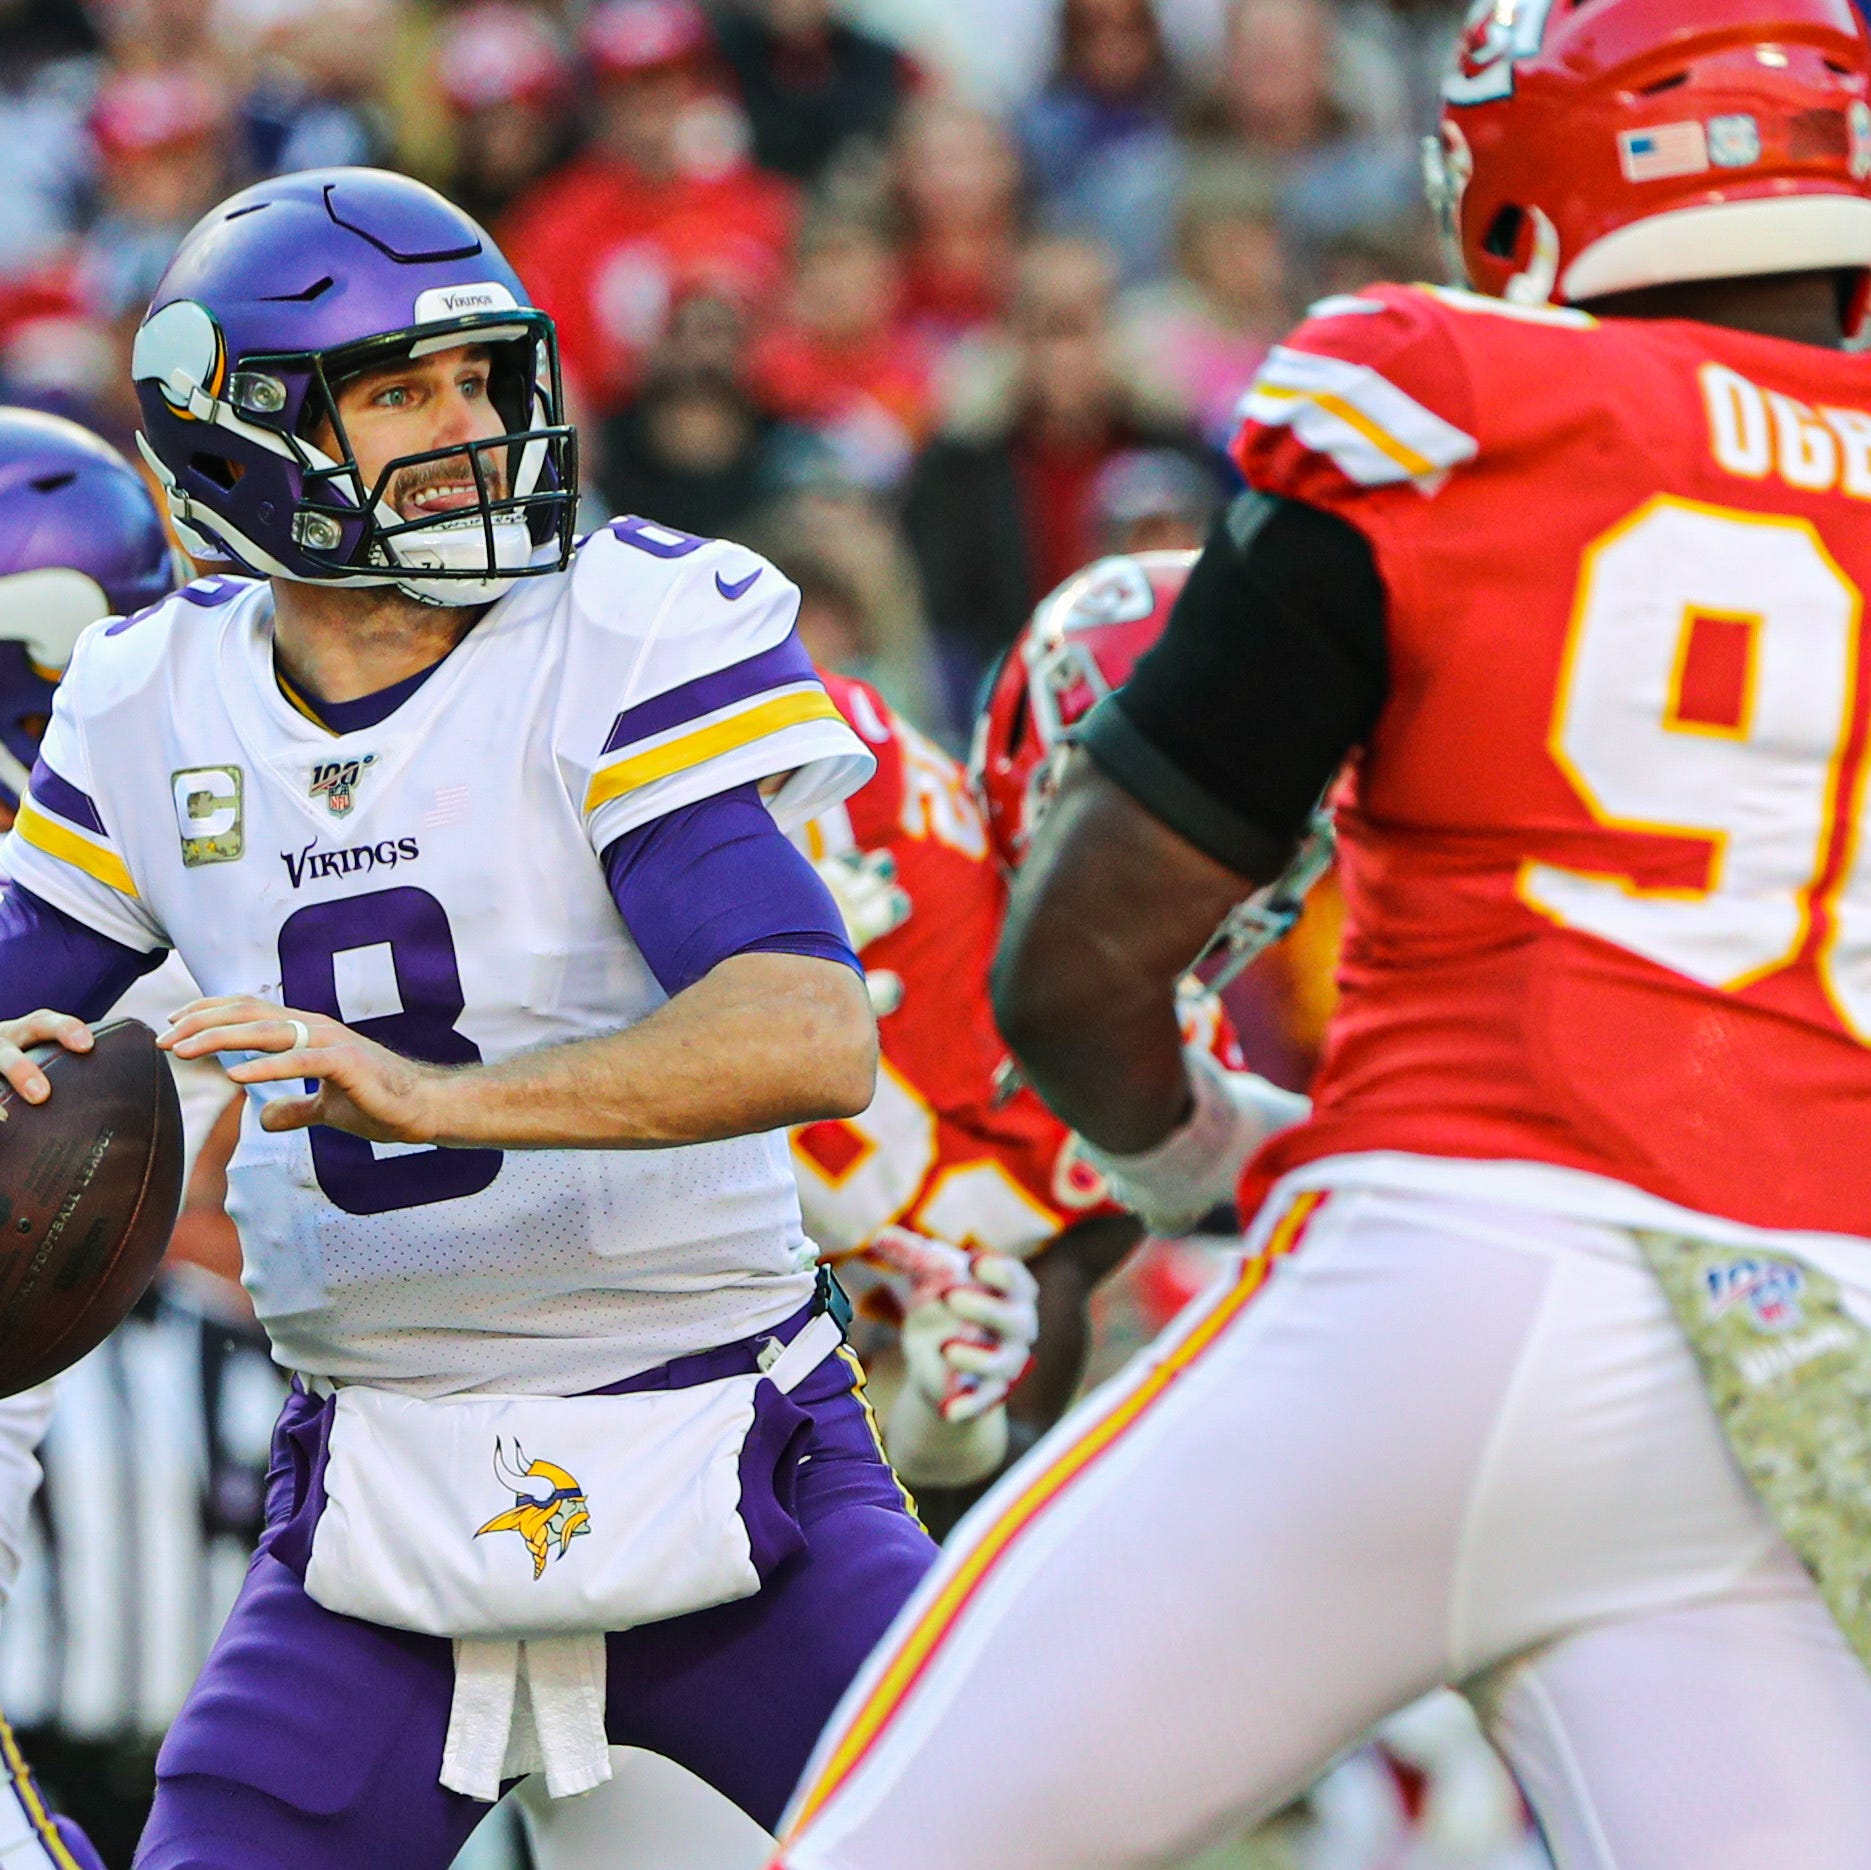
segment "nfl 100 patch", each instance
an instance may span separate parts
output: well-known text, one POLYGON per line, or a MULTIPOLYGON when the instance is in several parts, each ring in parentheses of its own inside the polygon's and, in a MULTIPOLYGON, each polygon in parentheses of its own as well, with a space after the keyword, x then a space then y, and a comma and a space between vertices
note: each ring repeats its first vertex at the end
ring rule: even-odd
POLYGON ((1740 168, 1754 165, 1761 160, 1764 151, 1758 120, 1748 113, 1731 113, 1710 118, 1706 126, 1709 159, 1715 167, 1740 168))
POLYGON ((374 753, 360 756, 315 762, 311 769, 309 792, 314 801, 322 799, 331 815, 340 818, 347 816, 354 810, 360 785, 377 758, 374 753))
POLYGON ((172 774, 172 787, 184 864, 190 868, 239 860, 244 854, 244 779, 241 767, 230 764, 178 770, 172 774))

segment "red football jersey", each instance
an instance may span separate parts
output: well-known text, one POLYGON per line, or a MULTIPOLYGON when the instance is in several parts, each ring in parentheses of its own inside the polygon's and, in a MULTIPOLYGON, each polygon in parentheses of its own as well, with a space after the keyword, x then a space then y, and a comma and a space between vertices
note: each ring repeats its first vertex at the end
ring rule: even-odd
POLYGON ((1762 1227, 1871 1235, 1865 1136, 1871 1097, 1871 846, 1863 837, 1871 683, 1860 679, 1871 546, 1871 360, 1685 322, 1606 321, 1432 289, 1387 287, 1328 302, 1268 362, 1249 397, 1237 456, 1252 485, 1339 513, 1369 539, 1388 594, 1389 695, 1339 817, 1348 926, 1314 1121, 1264 1150, 1249 1182, 1325 1156, 1376 1150, 1557 1165, 1609 1178, 1684 1207, 1762 1227))
POLYGON ((857 794, 807 828, 808 852, 816 859, 854 850, 890 853, 912 909, 904 924, 866 945, 861 958, 872 975, 884 970, 901 982, 901 1003, 879 1019, 882 1055, 876 1100, 861 1117, 806 1125, 794 1133, 794 1157, 807 1231, 832 1260, 850 1255, 892 1222, 973 1250, 1030 1256, 1078 1218, 1105 1207, 1102 1179, 1078 1155, 1070 1131, 1025 1087, 1008 1090, 1008 1054, 992 1023, 987 981, 1005 907, 1005 887, 962 769, 857 680, 825 673, 825 687, 877 759, 877 773, 857 794))

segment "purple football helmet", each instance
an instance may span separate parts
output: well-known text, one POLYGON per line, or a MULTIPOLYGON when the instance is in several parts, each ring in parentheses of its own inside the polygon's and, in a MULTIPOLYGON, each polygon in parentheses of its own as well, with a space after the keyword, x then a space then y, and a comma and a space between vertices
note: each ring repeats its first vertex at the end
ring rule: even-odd
POLYGON ((37 412, 0 407, 0 802, 16 808, 52 705, 52 694, 83 628, 103 617, 138 610, 168 594, 185 575, 142 476, 106 443, 74 422, 37 412))
POLYGON ((244 189, 194 227, 164 275, 135 341, 132 366, 144 422, 137 442, 165 488, 178 534, 192 554, 232 559, 255 574, 341 586, 395 586, 428 603, 461 606, 490 602, 521 576, 552 572, 569 563, 577 498, 575 430, 565 422, 555 334, 493 242, 469 217, 423 184, 382 170, 339 168, 290 174, 244 189), (398 458, 365 486, 334 393, 348 376, 376 364, 465 346, 485 345, 493 364, 488 393, 507 430, 497 437, 398 458), (406 521, 384 496, 399 471, 466 456, 478 490, 476 505, 406 521), (331 452, 311 439, 329 423, 331 452))

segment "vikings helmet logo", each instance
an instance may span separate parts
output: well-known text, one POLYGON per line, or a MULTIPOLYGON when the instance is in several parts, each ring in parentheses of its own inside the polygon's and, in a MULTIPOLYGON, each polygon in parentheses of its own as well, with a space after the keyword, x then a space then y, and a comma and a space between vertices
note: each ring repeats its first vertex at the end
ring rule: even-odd
POLYGON ((517 1439, 510 1460, 502 1439, 497 1437, 494 1464, 497 1479, 514 1494, 515 1506, 484 1524, 474 1536, 503 1531, 519 1532, 532 1554, 535 1581, 542 1577, 554 1545, 562 1559, 572 1539, 590 1532, 590 1519, 585 1494, 573 1475, 547 1461, 529 1461, 517 1439))

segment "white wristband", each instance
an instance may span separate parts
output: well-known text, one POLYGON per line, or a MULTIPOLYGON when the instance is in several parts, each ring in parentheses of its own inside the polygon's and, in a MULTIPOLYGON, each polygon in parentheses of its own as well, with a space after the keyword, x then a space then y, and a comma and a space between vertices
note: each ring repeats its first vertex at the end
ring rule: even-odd
POLYGON ((1085 1143, 1085 1156, 1105 1176, 1114 1198, 1137 1214, 1155 1234, 1172 1238, 1191 1232, 1209 1212, 1232 1201, 1245 1163, 1270 1136, 1303 1120, 1311 1112, 1309 1099, 1280 1089, 1255 1074, 1229 1071, 1204 1048, 1188 1047, 1184 1054, 1194 1096, 1194 1108, 1184 1124, 1153 1149, 1132 1155, 1115 1155, 1085 1143))

